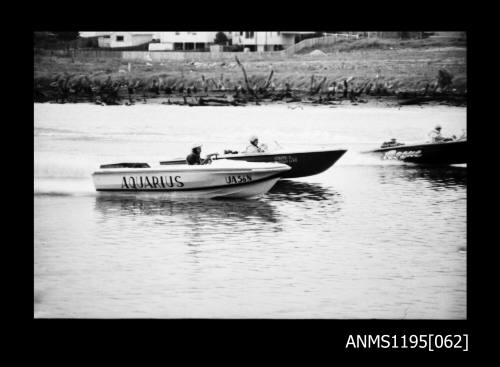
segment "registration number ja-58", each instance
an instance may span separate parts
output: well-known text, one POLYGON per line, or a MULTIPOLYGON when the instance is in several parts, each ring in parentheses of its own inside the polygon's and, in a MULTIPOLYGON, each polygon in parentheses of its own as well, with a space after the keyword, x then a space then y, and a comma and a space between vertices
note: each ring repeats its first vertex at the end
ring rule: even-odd
POLYGON ((251 181, 253 181, 252 180, 251 176, 247 175, 239 175, 235 176, 231 175, 232 176, 226 176, 225 180, 227 184, 232 184, 245 183, 251 181))

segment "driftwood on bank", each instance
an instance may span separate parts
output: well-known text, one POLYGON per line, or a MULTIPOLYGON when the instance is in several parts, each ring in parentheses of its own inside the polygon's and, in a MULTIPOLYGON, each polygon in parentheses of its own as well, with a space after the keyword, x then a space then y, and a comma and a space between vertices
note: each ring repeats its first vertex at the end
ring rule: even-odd
POLYGON ((327 79, 327 77, 323 77, 325 78, 319 83, 319 85, 314 88, 311 92, 312 95, 314 95, 318 93, 319 92, 326 81, 327 79))
POLYGON ((245 69, 239 60, 237 56, 235 56, 235 60, 242 70, 244 77, 245 82, 247 89, 247 90, 251 92, 255 98, 258 98, 255 91, 254 90, 250 85, 245 69))
POLYGON ((210 98, 198 97, 200 98, 196 98, 194 103, 188 103, 189 106, 236 106, 243 105, 245 104, 241 104, 233 98, 228 98, 224 99, 220 98, 210 98))
POLYGON ((274 70, 271 70, 270 74, 264 86, 263 87, 264 90, 267 90, 269 88, 274 72, 274 70))
POLYGON ((390 84, 371 79, 357 85, 347 78, 339 82, 334 81, 325 90, 326 76, 318 84, 313 74, 309 88, 292 88, 293 80, 282 81, 283 84, 276 88, 273 82, 274 70, 270 70, 269 76, 252 86, 244 66, 236 59, 242 71, 246 87, 242 87, 241 81, 229 81, 235 88, 225 87, 224 82, 224 75, 220 74, 220 81, 201 75, 201 87, 193 82, 185 87, 183 81, 179 86, 178 82, 168 83, 160 78, 148 81, 136 78, 128 80, 114 80, 109 76, 106 80, 92 79, 87 76, 56 75, 54 79, 42 78, 34 79, 34 102, 49 102, 64 103, 91 102, 104 105, 147 103, 148 99, 169 97, 169 101, 159 103, 199 106, 216 106, 243 105, 260 101, 277 102, 300 102, 318 104, 336 104, 345 100, 355 103, 363 103, 362 97, 377 99, 388 97, 396 105, 403 106, 434 102, 458 105, 466 105, 466 91, 453 89, 453 76, 446 72, 441 72, 434 82, 428 82, 424 89, 409 88, 404 90, 396 87, 394 83, 390 84))

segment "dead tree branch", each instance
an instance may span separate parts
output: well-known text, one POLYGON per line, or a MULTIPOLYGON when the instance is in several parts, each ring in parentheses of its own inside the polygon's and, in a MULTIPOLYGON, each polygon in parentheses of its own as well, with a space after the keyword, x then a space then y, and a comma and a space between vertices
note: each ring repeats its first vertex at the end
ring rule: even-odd
POLYGON ((257 98, 257 96, 255 90, 251 87, 249 82, 248 79, 247 74, 243 66, 239 60, 237 56, 235 56, 235 59, 237 63, 241 68, 243 73, 245 82, 248 90, 257 98))

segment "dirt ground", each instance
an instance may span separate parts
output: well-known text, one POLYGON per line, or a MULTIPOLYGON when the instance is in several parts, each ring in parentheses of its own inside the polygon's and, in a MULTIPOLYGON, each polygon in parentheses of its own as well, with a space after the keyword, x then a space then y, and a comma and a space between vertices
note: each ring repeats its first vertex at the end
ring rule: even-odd
POLYGON ((62 94, 61 89, 67 88, 67 95, 73 94, 74 101, 87 98, 92 99, 102 91, 103 85, 114 85, 120 100, 130 91, 127 87, 134 87, 132 92, 149 98, 187 95, 201 95, 208 97, 239 90, 255 97, 251 90, 259 90, 269 96, 283 91, 304 95, 326 96, 333 91, 335 96, 350 97, 343 94, 346 88, 359 96, 396 96, 411 99, 418 95, 426 97, 440 95, 466 96, 466 46, 454 43, 443 43, 417 47, 402 43, 386 44, 381 45, 362 48, 329 48, 319 51, 313 50, 281 59, 246 61, 242 62, 248 77, 247 86, 242 70, 236 61, 205 61, 133 62, 129 63, 120 59, 83 59, 35 54, 34 63, 34 82, 35 100, 52 101, 62 94), (445 90, 440 84, 439 71, 444 70, 451 78, 445 90))

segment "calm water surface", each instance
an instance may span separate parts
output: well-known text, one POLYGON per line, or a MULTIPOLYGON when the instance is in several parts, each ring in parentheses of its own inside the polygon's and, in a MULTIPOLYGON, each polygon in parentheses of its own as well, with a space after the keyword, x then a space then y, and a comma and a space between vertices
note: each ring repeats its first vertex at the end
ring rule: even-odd
POLYGON ((445 133, 458 134, 466 127, 466 109, 442 107, 377 108, 373 107, 314 107, 291 109, 284 106, 197 108, 154 105, 114 106, 35 104, 34 155, 34 311, 35 317, 260 318, 405 318, 466 319, 466 208, 467 168, 458 166, 432 168, 386 162, 359 153, 393 136, 408 142, 423 140, 428 130, 440 122, 445 133), (100 164, 122 161, 157 161, 187 155, 191 141, 204 142, 203 153, 242 149, 251 134, 256 134, 271 147, 302 148, 336 147, 350 149, 330 170, 312 177, 280 181, 266 196, 251 200, 151 200, 135 196, 125 197, 102 196, 95 193, 90 175, 100 164))

